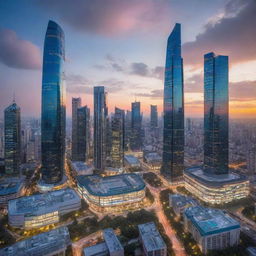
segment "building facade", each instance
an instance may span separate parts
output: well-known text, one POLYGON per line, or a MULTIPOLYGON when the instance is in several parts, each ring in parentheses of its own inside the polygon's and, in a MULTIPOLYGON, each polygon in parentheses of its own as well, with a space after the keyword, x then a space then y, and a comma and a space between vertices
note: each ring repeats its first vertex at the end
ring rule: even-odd
POLYGON ((80 97, 78 98, 72 98, 72 157, 71 155, 72 161, 79 161, 78 158, 78 149, 79 151, 78 142, 78 130, 77 115, 78 115, 77 111, 81 106, 81 99, 80 97))
POLYGON ((141 112, 140 108, 141 108, 140 102, 133 102, 132 104, 131 123, 131 131, 130 146, 131 150, 136 151, 141 151, 142 147, 142 126, 141 128, 142 120, 141 112))
POLYGON ((112 118, 111 124, 112 130, 112 137, 111 135, 112 140, 111 147, 111 166, 115 168, 122 168, 124 164, 124 145, 125 147, 124 140, 124 111, 120 109, 116 108, 115 109, 115 113, 113 117, 112 118))
POLYGON ((106 162, 106 121, 108 113, 107 107, 106 96, 107 96, 105 90, 104 86, 96 86, 98 87, 94 87, 94 164, 95 168, 100 170, 104 170, 106 162))
POLYGON ((150 122, 151 128, 157 128, 158 126, 158 116, 157 105, 150 105, 150 122))
POLYGON ((164 121, 163 144, 163 158, 162 175, 169 177, 172 181, 182 176, 184 168, 184 100, 183 77, 183 60, 181 56, 181 24, 176 24, 168 39, 167 46, 164 89, 164 121))
POLYGON ((44 44, 43 69, 42 86, 42 104, 41 123, 42 171, 42 181, 47 184, 52 184, 60 182, 62 180, 64 171, 65 145, 65 138, 66 100, 64 77, 64 66, 63 68, 65 57, 64 32, 58 24, 52 21, 49 21, 46 33, 44 44))
POLYGON ((19 172, 21 161, 21 128, 20 111, 20 107, 14 102, 4 110, 4 137, 5 159, 5 174, 9 176, 19 176, 19 172))
POLYGON ((77 161, 82 161, 84 162, 88 160, 89 154, 90 134, 90 109, 86 106, 77 109, 77 130, 76 128, 77 134, 77 146, 76 157, 77 161))
POLYGON ((229 170, 228 165, 229 159, 228 155, 229 149, 228 138, 229 140, 229 119, 228 78, 228 56, 216 56, 212 52, 204 55, 204 167, 206 172, 217 174, 227 174, 229 170))

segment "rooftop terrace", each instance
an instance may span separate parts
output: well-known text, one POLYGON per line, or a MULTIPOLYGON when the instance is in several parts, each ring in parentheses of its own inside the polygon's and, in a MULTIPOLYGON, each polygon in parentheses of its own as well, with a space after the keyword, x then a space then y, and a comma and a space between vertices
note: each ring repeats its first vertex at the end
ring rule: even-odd
POLYGON ((130 174, 124 174, 116 175, 112 176, 102 177, 98 175, 80 176, 77 177, 78 182, 80 186, 82 186, 91 194, 97 196, 109 196, 129 193, 137 191, 139 191, 145 188, 145 184, 141 177, 133 173, 128 173, 130 174))
POLYGON ((193 206, 195 207, 190 207, 186 209, 184 213, 189 220, 194 224, 202 236, 204 236, 223 232, 228 231, 234 229, 240 228, 240 224, 235 220, 221 210, 209 208, 207 208, 200 206, 193 206))

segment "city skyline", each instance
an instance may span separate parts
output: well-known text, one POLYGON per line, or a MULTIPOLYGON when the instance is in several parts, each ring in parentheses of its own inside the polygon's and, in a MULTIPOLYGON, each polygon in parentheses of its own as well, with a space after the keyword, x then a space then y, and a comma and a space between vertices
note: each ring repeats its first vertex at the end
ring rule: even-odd
MULTIPOLYGON (((150 0, 143 0, 140 5, 133 2, 126 12, 122 12, 122 4, 114 7, 121 12, 123 19, 109 9, 104 19, 113 16, 109 23, 102 23, 101 19, 96 25, 84 24, 84 20, 78 15, 83 26, 78 28, 67 16, 59 14, 58 4, 50 11, 48 3, 36 5, 28 2, 24 4, 16 2, 8 6, 0 2, 3 11, 2 20, 2 32, 1 49, 7 53, 0 56, 1 75, 2 79, 1 90, 3 97, 0 107, 1 111, 7 106, 14 90, 18 96, 16 100, 23 110, 23 116, 40 116, 40 89, 43 37, 46 22, 50 19, 56 20, 66 32, 67 47, 67 116, 71 116, 71 98, 81 96, 82 100, 92 109, 93 98, 92 93, 93 86, 104 85, 109 93, 109 112, 114 112, 115 106, 125 109, 130 109, 130 104, 135 98, 140 101, 143 114, 149 116, 151 104, 157 105, 161 114, 163 106, 161 98, 163 87, 164 44, 166 36, 170 33, 171 28, 177 21, 183 24, 182 38, 184 51, 184 79, 185 101, 185 116, 203 117, 203 55, 211 50, 230 57, 230 118, 255 118, 256 104, 252 96, 255 91, 255 55, 252 47, 254 40, 251 26, 245 26, 248 22, 255 25, 255 15, 251 15, 255 9, 255 2, 250 0, 245 5, 238 1, 216 1, 207 4, 197 0, 185 4, 185 1, 176 2, 161 1, 157 4, 150 0), (7 59, 10 48, 18 44, 15 57, 7 59), (161 18, 156 23, 154 17, 154 11, 165 9, 161 18), (29 11, 28 20, 24 23, 19 22, 22 16, 29 11), (144 13, 143 7, 147 7, 148 23, 142 18, 144 13), (204 15, 199 18, 194 15, 199 7, 204 15), (6 13, 17 12, 16 16, 11 20, 6 13), (30 22, 34 16, 38 17, 36 23, 30 22), (190 15, 194 22, 190 22, 185 18, 190 15), (33 109, 29 106, 32 101, 35 103, 33 109), (237 31, 233 32, 230 28, 235 27, 237 31), (127 101, 120 100, 126 95, 127 101), (239 40, 234 40, 237 33, 239 40), (232 47, 227 43, 232 41, 232 47), (148 47, 143 47, 146 41, 148 47), (118 21, 112 26, 115 19, 118 21), (23 92, 30 91, 29 95, 23 92), (220 34, 221 41, 217 39, 220 34), (16 82, 12 77, 17 77, 16 82), (179 10, 176 15, 175 10, 179 10)), ((94 2, 96 11, 100 11, 100 7, 94 2)), ((68 4, 64 3, 60 9, 67 8, 68 4)), ((113 6, 113 1, 109 0, 109 6, 113 6)), ((96 17, 90 13, 91 17, 93 21, 96 17)), ((82 0, 77 6, 83 6, 82 0)))

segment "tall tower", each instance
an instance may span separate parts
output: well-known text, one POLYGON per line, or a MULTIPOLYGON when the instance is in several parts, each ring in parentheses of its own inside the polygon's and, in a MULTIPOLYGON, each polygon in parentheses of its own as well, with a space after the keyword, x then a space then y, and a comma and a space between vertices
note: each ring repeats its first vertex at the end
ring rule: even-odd
POLYGON ((124 110, 118 109, 120 108, 115 108, 115 113, 111 120, 112 134, 111 158, 112 162, 112 167, 116 168, 120 168, 123 167, 124 159, 124 150, 125 146, 124 141, 124 127, 125 115, 124 110))
POLYGON ((89 155, 89 151, 90 131, 90 109, 86 106, 85 106, 77 109, 77 152, 76 161, 83 161, 83 162, 87 161, 89 155))
POLYGON ((108 113, 106 99, 106 94, 104 86, 96 86, 98 87, 94 87, 94 164, 95 168, 100 170, 104 170, 105 166, 106 158, 106 120, 108 113))
POLYGON ((164 120, 163 143, 163 165, 161 170, 162 174, 173 180, 182 176, 184 168, 184 101, 183 78, 183 60, 181 56, 181 25, 177 23, 175 26, 168 39, 167 46, 165 71, 164 94, 164 120))
POLYGON ((228 152, 229 154, 228 146, 229 130, 228 120, 229 116, 228 81, 228 56, 216 56, 212 52, 204 55, 204 162, 205 172, 217 174, 228 174, 228 152))
POLYGON ((15 176, 19 176, 19 171, 21 160, 21 128, 20 111, 20 107, 14 102, 4 110, 4 131, 5 145, 5 173, 6 175, 15 176))
POLYGON ((141 126, 142 118, 140 108, 140 102, 134 102, 132 103, 131 124, 131 142, 130 147, 131 145, 131 150, 136 151, 141 151, 142 145, 142 137, 141 139, 142 131, 141 126))
POLYGON ((43 66, 42 89, 42 108, 41 117, 42 151, 42 178, 45 183, 52 184, 60 182, 62 179, 64 171, 65 145, 65 135, 66 101, 64 77, 64 66, 63 68, 65 57, 64 33, 60 26, 56 23, 52 21, 49 21, 46 33, 44 44, 43 66))
POLYGON ((157 105, 150 105, 151 112, 150 113, 150 120, 151 128, 155 128, 158 127, 158 118, 157 105))
POLYGON ((81 106, 81 99, 80 97, 78 98, 72 98, 72 161, 78 161, 78 142, 77 125, 78 127, 77 118, 77 111, 81 106))

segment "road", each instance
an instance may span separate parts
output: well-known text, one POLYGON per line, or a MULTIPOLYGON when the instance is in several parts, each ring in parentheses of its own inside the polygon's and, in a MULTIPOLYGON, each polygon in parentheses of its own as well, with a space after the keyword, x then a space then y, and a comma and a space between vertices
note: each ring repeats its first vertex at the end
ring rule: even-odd
POLYGON ((163 209, 160 200, 160 193, 161 189, 157 189, 152 187, 153 186, 148 185, 148 187, 150 191, 154 197, 155 200, 154 207, 155 205, 154 209, 158 218, 160 223, 162 224, 166 234, 169 238, 171 241, 173 249, 175 253, 175 256, 186 256, 186 253, 181 242, 178 239, 175 232, 171 226, 163 211, 163 209))

